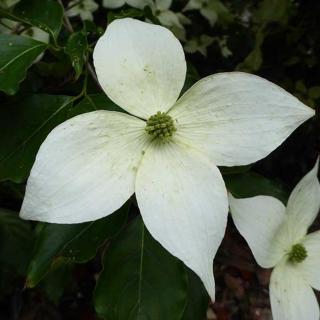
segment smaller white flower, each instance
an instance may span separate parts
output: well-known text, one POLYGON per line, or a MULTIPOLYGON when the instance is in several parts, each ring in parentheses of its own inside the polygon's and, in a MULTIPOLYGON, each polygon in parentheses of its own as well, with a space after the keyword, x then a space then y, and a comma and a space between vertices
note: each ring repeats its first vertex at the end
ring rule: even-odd
POLYGON ((69 5, 66 12, 69 17, 72 17, 80 15, 80 17, 84 22, 84 20, 88 20, 92 21, 93 17, 92 13, 97 10, 99 6, 98 5, 94 0, 83 0, 80 4, 78 0, 74 0, 69 2, 69 5))
POLYGON ((103 4, 102 2, 103 7, 110 9, 116 9, 121 7, 125 5, 126 4, 134 8, 140 9, 142 10, 145 6, 150 5, 152 4, 152 0, 103 0, 103 4))
POLYGON ((215 24, 219 17, 219 15, 227 15, 229 14, 228 10, 221 1, 215 0, 189 0, 189 1, 186 6, 185 5, 184 11, 193 10, 199 10, 202 16, 207 19, 211 26, 215 24))
POLYGON ((103 7, 110 9, 116 9, 121 7, 126 4, 134 8, 142 10, 144 7, 148 6, 151 10, 154 16, 158 18, 159 22, 164 26, 170 28, 173 33, 175 34, 178 39, 185 41, 186 36, 185 31, 184 25, 192 23, 185 15, 181 13, 177 13, 173 12, 170 8, 172 4, 172 0, 103 0, 103 7))
POLYGON ((215 38, 204 34, 197 38, 193 38, 187 41, 187 42, 184 47, 185 51, 189 53, 193 53, 200 52, 203 56, 207 56, 207 48, 214 42, 215 38))
POLYGON ((270 283, 270 297, 273 316, 273 320, 319 320, 319 306, 312 288, 320 291, 320 231, 307 234, 307 230, 316 218, 320 208, 320 186, 317 176, 319 164, 319 158, 314 167, 295 187, 290 196, 286 208, 278 199, 268 196, 259 196, 242 199, 236 199, 230 195, 229 197, 231 213, 236 227, 248 243, 258 264, 265 268, 273 267, 270 283))
POLYGON ((172 0, 154 0, 150 6, 153 13, 159 20, 162 25, 167 27, 171 29, 176 36, 181 40, 185 40, 186 37, 184 25, 186 24, 190 24, 191 22, 186 16, 181 13, 176 13, 170 10, 172 4, 172 0))

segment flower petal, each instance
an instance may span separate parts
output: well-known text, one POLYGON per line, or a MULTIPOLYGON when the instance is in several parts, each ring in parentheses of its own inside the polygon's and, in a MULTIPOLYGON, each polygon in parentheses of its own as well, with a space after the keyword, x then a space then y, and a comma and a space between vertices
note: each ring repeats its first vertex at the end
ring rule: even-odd
POLYGON ((292 192, 289 198, 287 206, 287 211, 292 234, 297 240, 304 236, 307 232, 307 230, 313 222, 319 212, 320 206, 320 185, 317 176, 319 165, 319 158, 312 170, 307 173, 300 181, 296 186, 292 192))
POLYGON ((129 18, 114 20, 108 27, 105 33, 98 41, 93 54, 95 67, 100 84, 108 96, 117 104, 130 113, 145 119, 159 111, 166 111, 176 102, 184 83, 186 71, 186 64, 183 50, 180 43, 168 29, 129 18))
POLYGON ((183 95, 169 113, 177 120, 177 134, 187 143, 196 147, 206 153, 216 165, 230 166, 245 165, 256 161, 266 156, 278 146, 303 122, 314 115, 314 110, 304 105, 300 101, 278 86, 266 80, 256 76, 239 72, 232 72, 213 75, 200 80, 183 95))
POLYGON ((320 291, 320 231, 318 231, 307 235, 303 241, 303 245, 305 246, 308 255, 306 259, 301 263, 297 266, 304 276, 305 278, 312 287, 320 291))
POLYGON ((285 206, 276 198, 268 196, 258 196, 250 198, 236 199, 229 193, 229 202, 231 214, 234 222, 238 230, 248 243, 257 262, 261 266, 265 268, 273 267, 276 263, 280 261, 285 253, 281 242, 276 241, 278 232, 285 218, 285 206))
POLYGON ((317 300, 312 289, 303 278, 297 269, 292 265, 283 262, 274 269, 271 276, 270 285, 270 296, 273 318, 275 320, 299 320, 303 319, 314 320, 319 320, 319 308, 317 300))
POLYGON ((144 122, 131 116, 117 112, 97 111, 77 116, 63 123, 53 130, 41 146, 27 184, 26 193, 20 214, 21 218, 56 223, 77 223, 95 220, 110 214, 119 208, 134 192, 134 186, 137 168, 142 156, 142 151, 145 143, 144 122))
POLYGON ((228 206, 226 189, 221 175, 216 166, 205 157, 190 148, 172 144, 149 146, 138 170, 136 185, 136 195, 138 203, 145 225, 153 237, 166 249, 181 260, 190 268, 197 273, 203 282, 212 299, 214 299, 214 281, 212 267, 212 261, 221 242, 226 228, 228 206))

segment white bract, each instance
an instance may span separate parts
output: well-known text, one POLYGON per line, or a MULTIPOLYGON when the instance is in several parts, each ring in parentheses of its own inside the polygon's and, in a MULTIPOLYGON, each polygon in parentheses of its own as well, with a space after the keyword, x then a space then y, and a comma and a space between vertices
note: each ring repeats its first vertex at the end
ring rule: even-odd
POLYGON ((77 116, 61 124, 51 132, 40 148, 29 178, 21 213, 22 218, 57 223, 76 223, 98 219, 110 214, 119 208, 135 193, 144 223, 154 238, 199 275, 213 300, 214 296, 214 281, 212 271, 212 262, 225 231, 228 210, 227 191, 217 165, 233 166, 248 164, 264 157, 279 145, 300 124, 314 115, 314 111, 279 87, 257 76, 238 72, 217 74, 202 79, 179 98, 186 77, 186 62, 181 44, 167 28, 128 18, 112 21, 94 49, 94 64, 100 84, 110 99, 130 114, 100 110, 77 116))
POLYGON ((268 196, 258 196, 250 198, 236 199, 230 195, 230 209, 236 227, 248 243, 258 264, 266 268, 275 267, 272 273, 270 283, 270 297, 273 316, 273 320, 319 320, 319 307, 312 287, 320 291, 320 231, 307 234, 307 230, 316 218, 320 208, 320 186, 317 176, 319 164, 319 159, 314 167, 295 187, 290 196, 286 208, 278 199, 268 196))
POLYGON ((68 7, 66 10, 67 15, 70 17, 78 16, 79 15, 82 20, 88 20, 92 21, 93 19, 93 15, 92 13, 97 10, 99 6, 98 5, 94 0, 84 0, 80 2, 78 1, 80 0, 74 0, 69 2, 68 7))

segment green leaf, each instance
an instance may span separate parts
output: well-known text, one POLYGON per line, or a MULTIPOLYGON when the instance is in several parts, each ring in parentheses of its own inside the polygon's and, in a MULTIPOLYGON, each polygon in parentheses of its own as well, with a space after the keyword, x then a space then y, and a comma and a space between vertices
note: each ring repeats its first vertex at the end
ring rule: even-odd
POLYGON ((65 289, 70 283, 71 278, 74 265, 73 263, 65 259, 60 259, 54 266, 50 271, 42 283, 42 287, 45 291, 47 296, 51 301, 57 305, 60 299, 63 294, 65 289))
POLYGON ((57 1, 53 0, 21 0, 14 8, 12 12, 10 12, 0 8, 0 15, 15 21, 17 21, 33 26, 37 27, 47 32, 55 39, 56 39, 58 35, 61 28, 63 15, 63 9, 61 5, 57 1))
POLYGON ((17 212, 15 212, 0 208, 0 295, 1 299, 5 295, 12 294, 17 288, 18 283, 20 277, 25 276, 30 259, 33 245, 33 237, 31 228, 29 222, 20 219, 17 212))
POLYGON ((276 22, 286 24, 290 15, 292 6, 292 0, 264 0, 259 3, 258 9, 254 13, 254 19, 257 23, 268 24, 266 23, 276 22))
POLYGON ((255 38, 255 45, 253 49, 248 55, 243 62, 242 62, 238 65, 236 69, 241 71, 252 72, 259 70, 263 62, 262 46, 264 41, 265 36, 264 32, 262 28, 260 28, 257 32, 255 38))
POLYGON ((77 113, 81 113, 93 111, 98 110, 105 110, 112 111, 125 112, 118 106, 109 99, 106 95, 107 94, 91 94, 85 96, 84 99, 79 102, 74 109, 77 113))
POLYGON ((71 63, 75 71, 77 80, 80 76, 82 72, 85 61, 85 55, 87 48, 87 41, 85 33, 83 31, 79 31, 81 32, 72 33, 69 38, 66 46, 65 51, 68 55, 71 61, 71 63))
POLYGON ((68 118, 68 111, 71 107, 72 98, 65 96, 39 95, 30 95, 21 100, 11 103, 1 105, 0 130, 0 180, 10 180, 19 183, 23 182, 27 177, 31 168, 40 145, 52 129, 68 118))
POLYGON ((310 88, 309 87, 308 93, 309 97, 315 100, 320 98, 320 86, 314 86, 310 88))
POLYGON ((19 218, 18 213, 0 208, 0 265, 6 265, 16 270, 20 274, 24 275, 26 271, 28 265, 33 244, 33 237, 31 228, 29 223, 19 218))
POLYGON ((94 301, 96 310, 99 315, 109 320, 132 320, 134 319, 171 320, 181 319, 186 304, 187 292, 187 280, 185 268, 181 262, 171 255, 157 242, 153 239, 144 226, 140 217, 137 217, 123 233, 112 242, 103 259, 103 264, 104 268, 99 277, 95 291, 94 301))
POLYGON ((189 269, 188 272, 188 301, 183 316, 180 320, 201 320, 206 319, 206 315, 209 301, 209 297, 205 288, 203 284, 199 278, 194 272, 189 269))
POLYGON ((39 283, 46 275, 50 269, 55 267, 55 265, 66 258, 73 262, 82 263, 87 262, 95 256, 98 249, 104 242, 117 234, 121 229, 126 221, 128 209, 127 204, 111 215, 101 219, 92 222, 76 224, 55 224, 43 223, 38 225, 35 249, 32 260, 29 267, 27 277, 27 287, 33 287, 39 283))
POLYGON ((264 177, 263 176, 253 172, 245 172, 245 173, 230 175, 226 175, 224 178, 227 188, 235 197, 240 198, 244 198, 251 197, 259 195, 263 195, 272 196, 277 198, 286 204, 288 197, 288 193, 279 183, 264 177))
POLYGON ((15 94, 18 90, 20 82, 25 79, 27 70, 41 53, 46 49, 47 45, 44 43, 26 37, 15 35, 8 35, 2 34, 0 37, 0 90, 5 92, 6 94, 11 95, 15 94))

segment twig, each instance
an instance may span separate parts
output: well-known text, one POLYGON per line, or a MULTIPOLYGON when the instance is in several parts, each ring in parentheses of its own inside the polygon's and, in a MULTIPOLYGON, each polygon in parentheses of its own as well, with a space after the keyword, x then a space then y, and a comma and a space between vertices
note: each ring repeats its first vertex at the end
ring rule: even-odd
MULTIPOLYGON (((74 31, 73 27, 67 15, 66 14, 66 10, 64 9, 64 14, 63 21, 64 19, 64 24, 67 30, 71 33, 75 32, 74 31)), ((58 3, 64 8, 64 6, 62 2, 62 0, 58 0, 58 3)))

